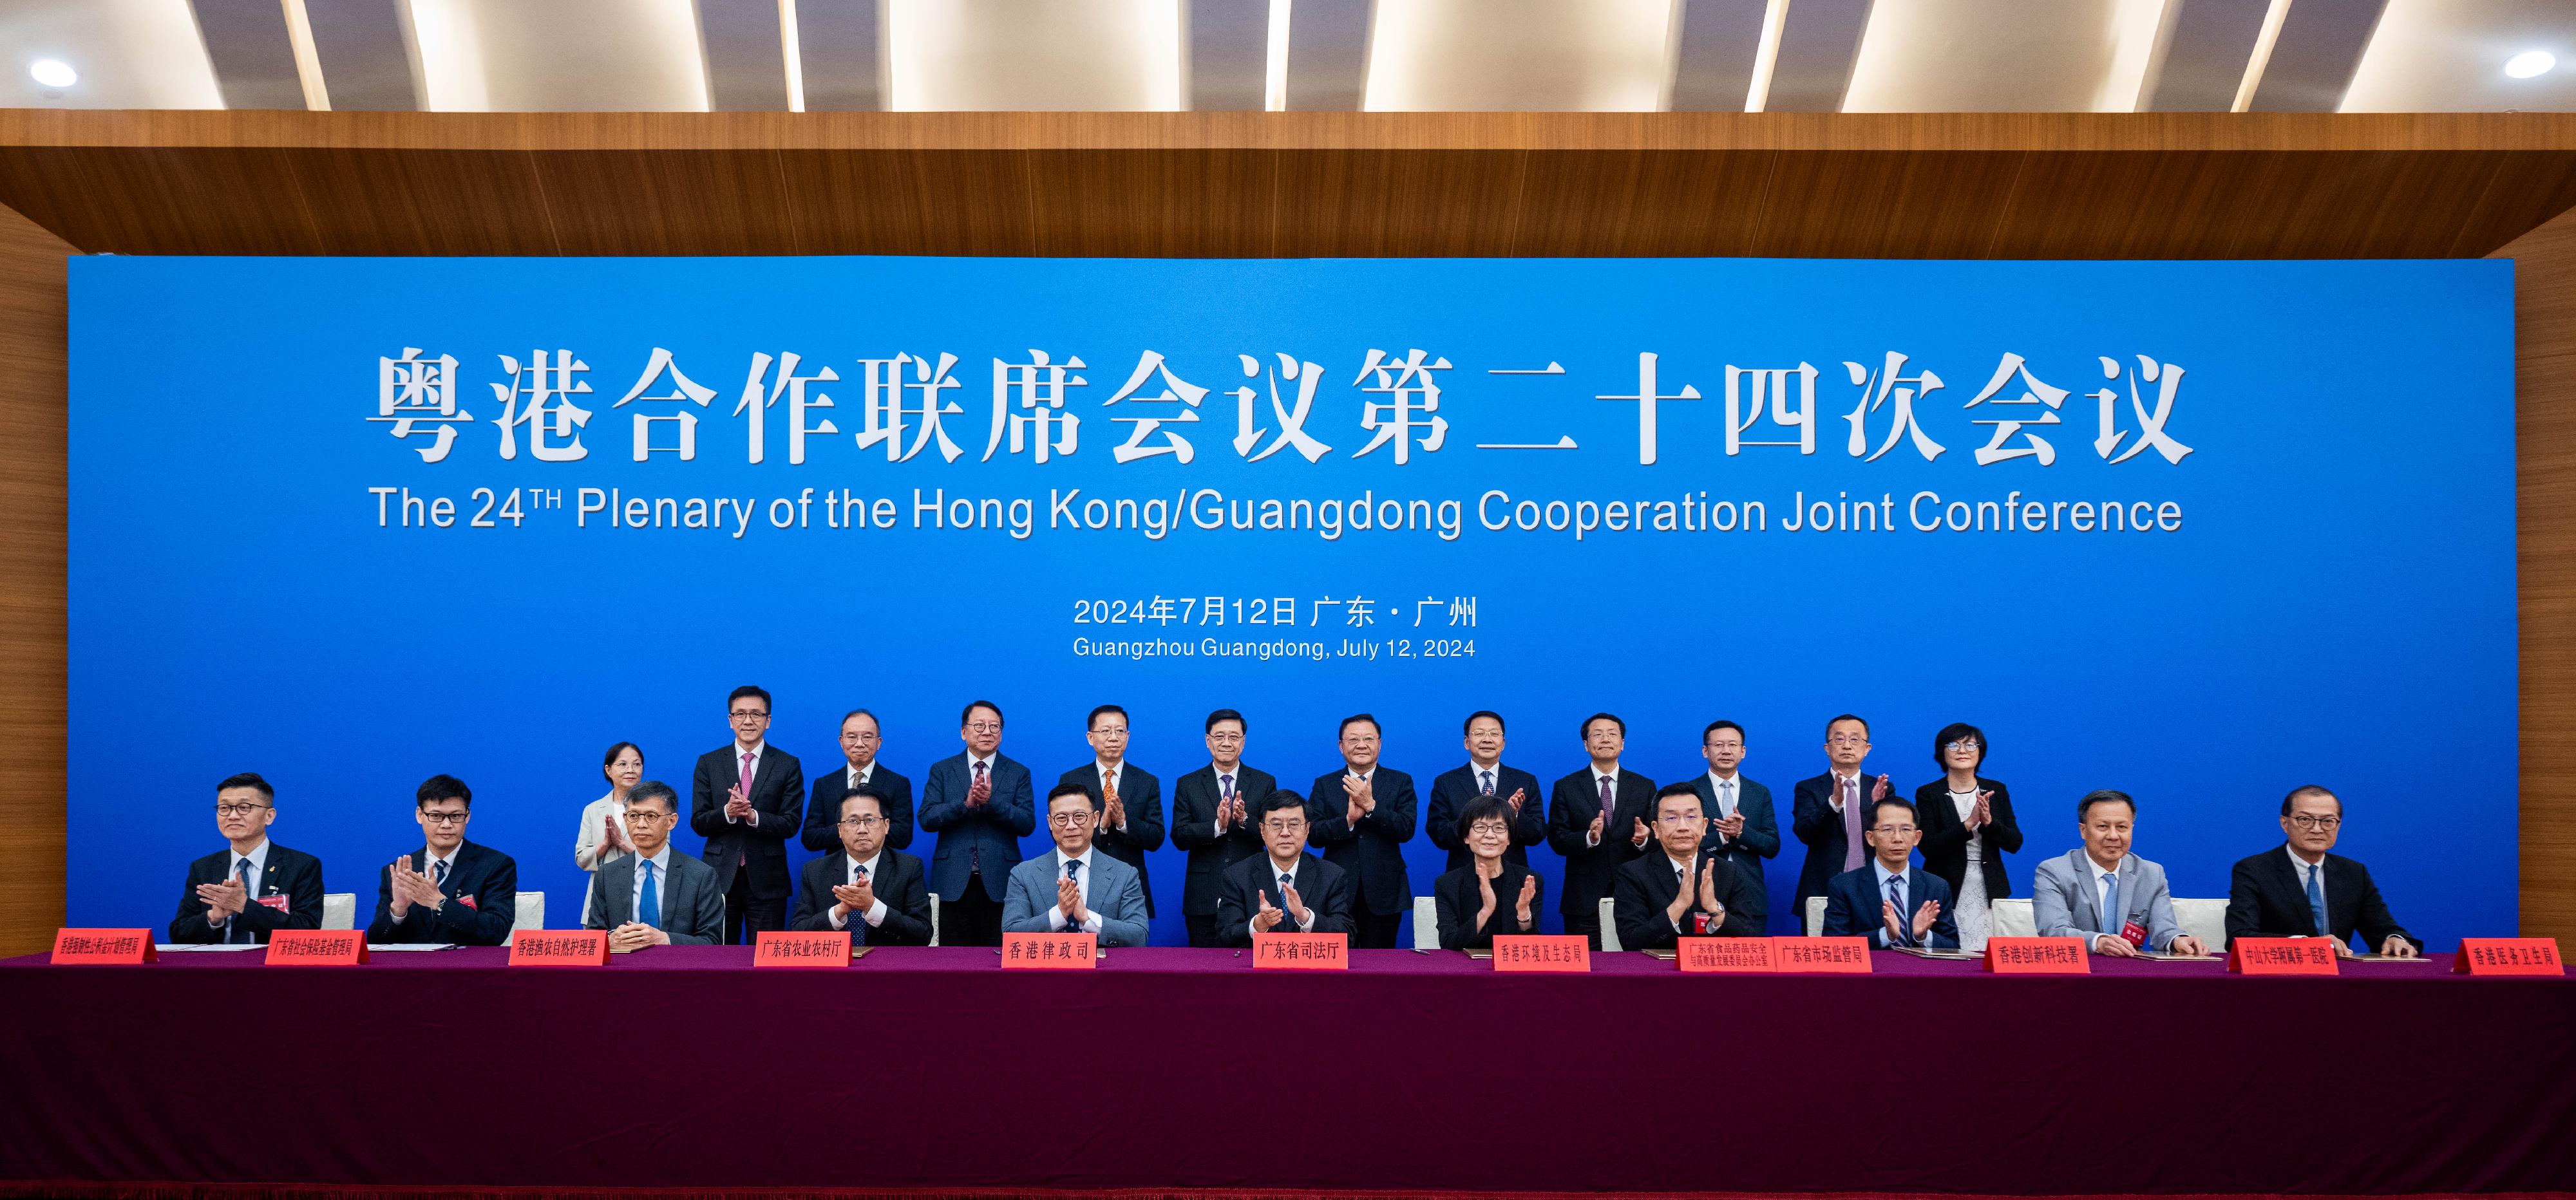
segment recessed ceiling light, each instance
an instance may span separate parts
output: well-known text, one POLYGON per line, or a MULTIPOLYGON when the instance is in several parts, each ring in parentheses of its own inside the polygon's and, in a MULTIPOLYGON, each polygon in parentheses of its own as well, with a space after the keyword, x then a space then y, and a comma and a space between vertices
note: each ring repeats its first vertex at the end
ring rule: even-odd
POLYGON ((2556 64, 2556 57, 2548 51, 2533 50, 2524 52, 2511 57, 2504 66, 2504 71, 2509 77, 2520 79, 2536 77, 2552 70, 2556 64))
POLYGON ((59 60, 45 59, 33 63, 30 68, 30 75, 39 84, 49 88, 67 88, 76 83, 78 76, 71 66, 59 60))

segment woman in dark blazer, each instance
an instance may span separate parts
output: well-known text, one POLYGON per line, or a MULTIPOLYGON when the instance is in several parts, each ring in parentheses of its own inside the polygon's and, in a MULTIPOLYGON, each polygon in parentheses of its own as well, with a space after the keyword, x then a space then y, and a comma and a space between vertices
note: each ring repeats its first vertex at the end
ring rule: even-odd
POLYGON ((1951 723, 1934 738, 1934 758, 1944 777, 1919 787, 1914 796, 1922 835, 1923 870, 1947 882, 1954 898, 1953 910, 1962 949, 1981 952, 1992 929, 1991 901, 2012 895, 2002 856, 2020 850, 2023 842, 2004 783, 1979 774, 1988 743, 1982 730, 1968 723, 1951 723))
POLYGON ((1440 943, 1444 949, 1490 948, 1496 935, 1537 933, 1537 915, 1542 888, 1539 878, 1523 865, 1505 861, 1504 855, 1512 844, 1513 815, 1505 800, 1480 794, 1465 805, 1458 819, 1462 845, 1473 855, 1469 862, 1440 876, 1433 886, 1440 943))

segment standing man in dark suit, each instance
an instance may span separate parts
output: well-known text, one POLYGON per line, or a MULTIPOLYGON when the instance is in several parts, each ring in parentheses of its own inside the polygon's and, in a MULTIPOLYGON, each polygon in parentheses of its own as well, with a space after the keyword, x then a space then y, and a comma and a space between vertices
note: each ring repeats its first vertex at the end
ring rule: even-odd
POLYGON ((368 942, 494 946, 508 944, 516 917, 516 868, 511 856, 465 840, 472 792, 462 780, 441 773, 428 779, 416 790, 416 816, 425 834, 425 849, 395 859, 379 876, 379 898, 366 933, 368 942))
POLYGON ((1749 918, 1757 931, 1767 928, 1767 898, 1763 860, 1777 857, 1781 846, 1772 797, 1765 786, 1742 776, 1738 770, 1748 750, 1743 728, 1735 721, 1722 719, 1709 723, 1703 733, 1703 754, 1710 769, 1692 782, 1711 826, 1707 846, 1753 882, 1750 913, 1738 913, 1749 918))
POLYGON ((1294 792, 1282 789, 1269 792, 1255 813, 1265 852, 1236 864, 1223 875, 1217 920, 1220 945, 1249 947, 1256 932, 1353 933, 1353 891, 1349 875, 1330 862, 1302 852, 1309 837, 1309 803, 1294 792))
POLYGON ((841 799, 870 784, 878 789, 888 827, 879 841, 894 851, 908 849, 914 833, 914 801, 911 780, 876 761, 882 749, 880 724, 870 711, 862 707, 847 714, 841 723, 839 741, 846 762, 839 770, 819 772, 814 779, 802 831, 802 842, 807 849, 820 852, 838 849, 842 844, 838 825, 841 799))
POLYGON ((730 693, 727 709, 735 738, 730 746, 701 755, 694 770, 692 828, 706 839, 703 859, 716 872, 717 890, 725 901, 725 943, 752 943, 758 930, 784 930, 791 882, 784 842, 798 833, 805 794, 800 762, 792 755, 764 744, 772 709, 770 694, 758 686, 744 685, 730 693))
POLYGON ((997 753, 1003 730, 1003 715, 992 701, 976 700, 962 710, 960 735, 966 751, 933 764, 926 778, 919 818, 920 828, 940 835, 932 861, 931 886, 946 907, 942 919, 943 945, 1000 946, 1003 906, 1010 868, 1022 859, 1018 841, 1037 827, 1031 775, 1024 766, 997 753))
POLYGON ((272 787, 257 773, 240 773, 218 783, 214 804, 219 829, 231 847, 192 862, 168 935, 173 944, 266 943, 275 929, 318 929, 325 896, 320 862, 314 856, 276 845, 267 838, 267 829, 276 817, 272 787))
POLYGON ((1191 947, 1219 947, 1216 915, 1223 874, 1235 864, 1261 852, 1261 839, 1256 814, 1275 786, 1273 775, 1242 764, 1247 726, 1242 714, 1229 708, 1212 711, 1205 720, 1205 740, 1211 763, 1182 777, 1175 786, 1170 839, 1187 854, 1183 913, 1191 947))
POLYGON ((1323 859, 1355 879, 1351 913, 1355 926, 1354 948, 1394 948, 1403 916, 1412 908, 1412 896, 1400 846, 1416 833, 1417 796, 1410 776, 1381 765, 1382 731, 1374 716, 1363 713, 1342 720, 1339 743, 1346 769, 1317 778, 1309 795, 1311 844, 1324 850, 1323 859))
POLYGON ((1824 895, 1826 884, 1836 875, 1861 868, 1868 859, 1866 839, 1862 836, 1869 804, 1889 798, 1896 791, 1885 773, 1868 782, 1861 767, 1871 747, 1868 723, 1859 716, 1844 713, 1829 720, 1825 745, 1830 765, 1827 773, 1797 783, 1793 793, 1793 827, 1796 835, 1807 847, 1796 893, 1796 920, 1803 922, 1809 897, 1824 895))
POLYGON ((1822 932, 1826 936, 1868 936, 1872 948, 1958 949, 1957 931, 1950 914, 1951 894, 1943 880, 1911 865, 1912 852, 1921 835, 1914 804, 1904 799, 1882 798, 1869 806, 1870 818, 1862 837, 1873 853, 1868 865, 1833 877, 1827 884, 1828 905, 1822 932))
POLYGON ((1504 860, 1523 867, 1527 865, 1526 847, 1546 841, 1547 832, 1538 779, 1530 773, 1500 763, 1505 744, 1504 719, 1493 711, 1479 711, 1466 718, 1463 743, 1471 761, 1436 777, 1425 817, 1426 833, 1434 845, 1449 852, 1445 871, 1454 871, 1476 859, 1464 839, 1460 816, 1469 801, 1479 796, 1492 796, 1504 802, 1511 817, 1510 844, 1504 860))
POLYGON ((1689 781, 1663 785, 1655 798, 1654 833, 1660 853, 1647 853, 1621 866, 1615 873, 1614 892, 1617 928, 1623 950, 1672 948, 1682 936, 1760 936, 1764 931, 1760 917, 1746 908, 1759 902, 1759 882, 1733 868, 1729 860, 1705 847, 1707 825, 1695 787, 1689 781))
POLYGON ((837 850, 805 864, 791 930, 828 931, 849 930, 858 945, 927 945, 931 937, 931 914, 923 864, 917 857, 888 848, 887 800, 878 783, 861 785, 841 798, 836 830, 841 840, 837 850))
POLYGON ((1125 762, 1124 755, 1129 739, 1129 718, 1121 706, 1112 704, 1097 706, 1089 715, 1086 738, 1095 750, 1095 761, 1065 772, 1057 783, 1083 786, 1098 816, 1092 843, 1098 850, 1134 869, 1142 887, 1146 916, 1150 920, 1154 910, 1146 854, 1161 848, 1166 838, 1159 782, 1153 774, 1125 762))
POLYGON ((2395 921, 2363 863, 2329 853, 2338 838, 2344 809, 2338 796, 2322 786, 2306 785, 2292 790, 2283 801, 2280 819, 2286 845, 2236 862, 2233 868, 2225 929, 2230 941, 2240 937, 2331 936, 2340 956, 2350 957, 2352 936, 2359 932, 2364 946, 2391 957, 2415 957, 2424 946, 2395 921))
POLYGON ((1567 862, 1567 874, 1559 905, 1566 933, 1587 935, 1596 949, 1601 945, 1600 902, 1612 893, 1616 869, 1642 855, 1651 835, 1646 818, 1652 813, 1656 787, 1648 778, 1622 769, 1619 762, 1624 749, 1624 720, 1610 713, 1596 713, 1583 721, 1580 732, 1590 762, 1587 767, 1559 779, 1553 786, 1548 814, 1548 841, 1567 862))

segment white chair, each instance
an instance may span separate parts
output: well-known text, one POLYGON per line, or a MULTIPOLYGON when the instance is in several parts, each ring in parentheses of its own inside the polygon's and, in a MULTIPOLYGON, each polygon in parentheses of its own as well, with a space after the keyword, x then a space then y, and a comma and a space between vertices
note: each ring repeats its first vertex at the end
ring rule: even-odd
POLYGON ((2226 947, 2225 918, 2228 901, 2221 899, 2196 899, 2174 898, 2172 903, 2177 921, 2184 933, 2199 939, 2210 952, 2224 952, 2226 947))
POLYGON ((543 930, 545 926, 545 898, 542 892, 517 892, 513 929, 543 930))
POLYGON ((1623 949, 1618 937, 1615 907, 1615 900, 1610 897, 1605 897, 1599 901, 1599 916, 1601 935, 1601 949, 1605 951, 1619 951, 1623 949))
POLYGON ((1990 906, 1991 912, 1992 935, 2000 937, 2028 937, 2036 935, 2035 917, 2032 901, 2027 898, 2006 898, 1993 901, 1990 906))
POLYGON ((1822 896, 1812 896, 1805 901, 1805 935, 1813 937, 1822 935, 1826 905, 1826 898, 1822 896))
POLYGON ((320 928, 327 930, 349 930, 354 928, 356 893, 327 893, 324 898, 322 921, 320 928))
POLYGON ((940 945, 940 913, 942 900, 935 892, 929 895, 930 922, 930 937, 927 945, 935 947, 940 945))
POLYGON ((1416 896, 1413 901, 1413 949, 1438 949, 1440 945, 1437 923, 1437 911, 1435 898, 1426 896, 1416 896))

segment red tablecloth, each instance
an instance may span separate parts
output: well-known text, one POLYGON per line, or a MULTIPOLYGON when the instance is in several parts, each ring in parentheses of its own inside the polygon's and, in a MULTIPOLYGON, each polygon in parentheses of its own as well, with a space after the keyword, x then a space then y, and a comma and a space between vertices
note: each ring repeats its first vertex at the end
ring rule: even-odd
POLYGON ((847 970, 753 970, 746 948, 674 947, 622 957, 606 969, 508 969, 502 949, 380 956, 365 968, 265 968, 259 954, 175 954, 146 967, 49 967, 36 957, 0 962, 0 1180, 96 1179, 484 1186, 1079 1186, 2069 1192, 2402 1192, 2576 1189, 2576 980, 2465 980, 2434 965, 2349 965, 2338 979, 2243 979, 2210 965, 2095 962, 2091 978, 1993 978, 1972 965, 1877 954, 1873 976, 1689 976, 1642 954, 1597 955, 1591 975, 1500 974, 1457 953, 1358 952, 1348 973, 1254 971, 1237 951, 1119 949, 1094 972, 1004 972, 991 949, 880 949, 847 970))

